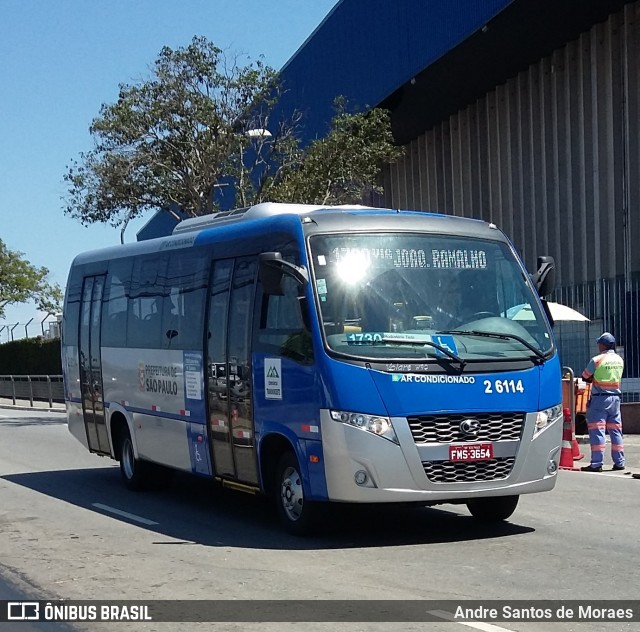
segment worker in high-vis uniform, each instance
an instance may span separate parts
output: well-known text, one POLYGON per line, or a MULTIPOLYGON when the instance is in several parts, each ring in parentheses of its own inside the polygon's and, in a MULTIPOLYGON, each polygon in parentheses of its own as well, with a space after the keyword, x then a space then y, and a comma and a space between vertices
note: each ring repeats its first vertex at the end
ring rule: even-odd
POLYGON ((611 333, 605 332, 597 340, 599 354, 592 358, 582 373, 583 380, 592 384, 591 397, 587 407, 586 418, 591 448, 591 464, 581 468, 583 471, 602 472, 607 433, 611 441, 611 453, 614 471, 625 470, 625 463, 620 405, 621 395, 621 379, 624 367, 624 360, 615 352, 616 340, 611 333))

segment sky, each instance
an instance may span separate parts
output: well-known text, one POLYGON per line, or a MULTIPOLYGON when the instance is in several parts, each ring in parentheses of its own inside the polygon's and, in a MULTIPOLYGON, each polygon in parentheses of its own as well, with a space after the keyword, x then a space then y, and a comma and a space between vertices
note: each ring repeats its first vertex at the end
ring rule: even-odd
MULTIPOLYGON (((88 129, 103 104, 116 102, 119 84, 136 82, 150 77, 150 69, 163 45, 176 48, 188 45, 194 36, 204 36, 221 48, 256 59, 260 57, 271 67, 281 69, 339 0, 0 0, 0 237, 9 249, 21 252, 32 265, 49 268, 49 280, 64 287, 70 263, 77 253, 120 243, 120 229, 99 224, 86 227, 63 213, 63 198, 67 192, 63 177, 68 165, 93 146, 88 129)), ((0 323, 0 342, 14 339, 41 334, 44 315, 32 303, 8 306, 0 323)), ((124 236, 127 242, 135 240, 135 234, 151 216, 131 222, 124 236)))

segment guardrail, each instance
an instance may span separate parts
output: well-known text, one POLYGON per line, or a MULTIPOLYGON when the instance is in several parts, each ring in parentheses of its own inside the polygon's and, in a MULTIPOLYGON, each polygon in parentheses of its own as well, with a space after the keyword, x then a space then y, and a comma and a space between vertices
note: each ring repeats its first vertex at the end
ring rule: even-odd
POLYGON ((12 400, 14 406, 17 404, 17 400, 28 400, 33 408, 35 402, 43 402, 48 403, 49 408, 53 408, 53 403, 64 403, 64 392, 63 379, 62 375, 0 375, 0 398, 7 398, 12 400))

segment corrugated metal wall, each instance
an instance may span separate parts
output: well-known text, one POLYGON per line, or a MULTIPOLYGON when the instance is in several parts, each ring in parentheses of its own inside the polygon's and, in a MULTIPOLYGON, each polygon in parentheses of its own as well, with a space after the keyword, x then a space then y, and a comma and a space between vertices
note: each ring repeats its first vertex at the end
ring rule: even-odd
POLYGON ((551 254, 557 258, 560 285, 584 283, 640 271, 640 248, 630 246, 640 243, 640 136, 640 84, 637 71, 640 59, 640 2, 636 2, 535 65, 410 143, 406 158, 390 168, 386 185, 387 203, 397 207, 431 210, 492 220, 513 238, 529 267, 535 267, 537 254, 551 254))
POLYGON ((602 328, 614 330, 626 347, 630 376, 640 375, 640 345, 638 341, 638 279, 640 275, 640 20, 640 2, 635 2, 558 50, 419 137, 408 146, 405 158, 387 169, 385 187, 387 206, 420 209, 480 218, 494 222, 511 237, 529 269, 535 269, 537 255, 548 254, 556 258, 559 288, 557 298, 584 312, 602 328))

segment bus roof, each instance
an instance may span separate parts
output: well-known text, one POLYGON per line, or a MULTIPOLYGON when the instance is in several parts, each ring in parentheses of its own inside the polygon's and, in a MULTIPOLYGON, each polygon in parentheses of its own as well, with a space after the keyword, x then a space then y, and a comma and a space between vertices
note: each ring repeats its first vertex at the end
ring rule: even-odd
POLYGON ((373 207, 354 205, 331 206, 323 205, 280 203, 271 203, 267 202, 247 207, 218 212, 188 219, 179 222, 173 230, 173 234, 179 234, 196 230, 245 221, 285 214, 305 215, 319 211, 328 211, 340 209, 380 210, 373 207))
MULTIPOLYGON (((173 230, 173 236, 262 219, 285 215, 296 215, 300 217, 309 217, 316 226, 320 224, 326 229, 331 225, 337 230, 354 226, 349 226, 356 216, 361 220, 369 217, 366 229, 389 228, 389 218, 393 217, 396 226, 405 230, 430 230, 477 236, 486 235, 487 229, 497 229, 494 225, 481 220, 447 215, 431 212, 393 209, 355 205, 339 205, 335 206, 281 203, 263 203, 252 206, 214 213, 181 221, 173 230), (376 219, 381 220, 376 227, 376 219)), ((491 237, 496 238, 495 232, 491 237)))
POLYGON ((163 237, 104 248, 99 250, 81 253, 73 260, 76 264, 192 246, 229 239, 238 239, 243 234, 255 234, 277 230, 291 230, 297 226, 306 235, 324 232, 395 231, 408 232, 427 232, 508 241, 503 233, 494 225, 481 220, 430 212, 390 209, 353 205, 336 206, 276 203, 262 203, 249 207, 216 213, 184 220, 178 224, 171 235, 163 237))

